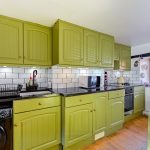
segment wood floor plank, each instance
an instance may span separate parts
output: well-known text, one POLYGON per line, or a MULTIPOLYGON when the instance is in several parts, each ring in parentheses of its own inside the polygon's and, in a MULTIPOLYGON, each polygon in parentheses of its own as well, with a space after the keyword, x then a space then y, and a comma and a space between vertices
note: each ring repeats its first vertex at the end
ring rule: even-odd
POLYGON ((90 145, 83 150, 147 150, 147 145, 148 127, 148 118, 144 116, 141 116, 124 124, 124 128, 115 133, 109 136, 99 140, 94 143, 95 144, 90 145))

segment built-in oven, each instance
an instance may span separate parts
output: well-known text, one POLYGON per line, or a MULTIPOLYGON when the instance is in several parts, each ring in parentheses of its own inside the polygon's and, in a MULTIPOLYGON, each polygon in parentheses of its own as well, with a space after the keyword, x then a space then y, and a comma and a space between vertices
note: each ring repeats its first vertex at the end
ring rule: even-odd
POLYGON ((134 105, 134 87, 132 87, 128 86, 130 87, 125 87, 125 92, 124 107, 124 113, 125 115, 129 115, 133 113, 134 105))

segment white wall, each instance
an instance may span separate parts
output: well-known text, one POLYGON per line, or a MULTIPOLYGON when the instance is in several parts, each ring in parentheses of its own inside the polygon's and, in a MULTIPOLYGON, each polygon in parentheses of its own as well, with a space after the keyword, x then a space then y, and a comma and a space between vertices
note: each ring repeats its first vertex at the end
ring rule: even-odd
POLYGON ((146 53, 150 53, 150 43, 145 44, 132 47, 131 50, 132 50, 131 53, 132 57, 133 55, 137 55, 146 53))

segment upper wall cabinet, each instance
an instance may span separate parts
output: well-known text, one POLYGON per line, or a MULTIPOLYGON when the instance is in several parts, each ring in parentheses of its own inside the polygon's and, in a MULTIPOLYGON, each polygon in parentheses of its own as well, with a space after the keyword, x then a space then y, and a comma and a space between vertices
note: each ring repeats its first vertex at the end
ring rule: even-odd
POLYGON ((83 29, 80 27, 60 20, 58 20, 54 26, 53 31, 53 64, 68 65, 73 65, 82 66, 84 62, 83 57, 83 29))
POLYGON ((120 44, 115 44, 115 52, 114 61, 115 63, 114 68, 116 69, 127 70, 131 70, 131 48, 128 46, 127 46, 120 44))
POLYGON ((114 37, 108 35, 102 34, 100 36, 100 45, 99 43, 100 47, 100 57, 101 67, 114 67, 114 37))
POLYGON ((114 37, 108 35, 102 34, 98 32, 75 25, 74 25, 70 23, 59 20, 58 20, 54 26, 53 31, 53 64, 68 65, 80 66, 105 67, 111 67, 111 69, 114 65, 114 37))
POLYGON ((23 23, 16 20, 11 19, 6 17, 0 16, 0 64, 23 64, 23 23))
POLYGON ((120 45, 119 44, 115 44, 114 49, 114 60, 118 60, 119 62, 120 54, 120 45))
POLYGON ((24 64, 29 65, 39 65, 50 66, 51 64, 51 33, 52 35, 50 28, 37 25, 29 23, 25 23, 24 26, 24 64))
POLYGON ((87 66, 100 66, 99 55, 99 34, 97 32, 89 30, 84 30, 84 65, 87 66))

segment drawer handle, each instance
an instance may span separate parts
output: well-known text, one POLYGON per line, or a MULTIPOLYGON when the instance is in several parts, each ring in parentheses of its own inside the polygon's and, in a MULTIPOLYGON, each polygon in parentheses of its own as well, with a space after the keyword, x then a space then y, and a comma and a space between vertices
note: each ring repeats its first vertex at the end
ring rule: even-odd
POLYGON ((81 102, 82 102, 82 99, 78 100, 81 102))
POLYGON ((13 125, 16 127, 18 127, 18 125, 16 124, 13 125))
POLYGON ((39 101, 38 105, 42 105, 41 101, 40 103, 39 101))
POLYGON ((96 109, 92 110, 95 111, 96 111, 96 109))
POLYGON ((93 112, 93 110, 90 110, 90 112, 93 112))

